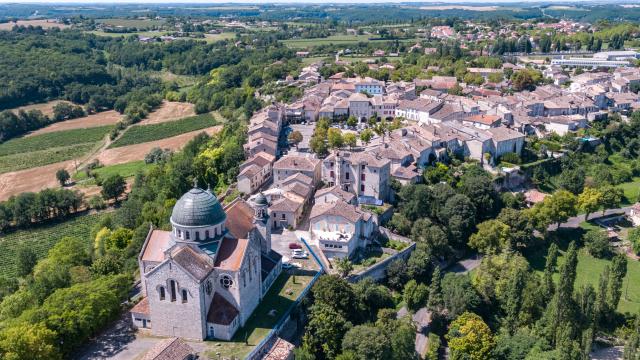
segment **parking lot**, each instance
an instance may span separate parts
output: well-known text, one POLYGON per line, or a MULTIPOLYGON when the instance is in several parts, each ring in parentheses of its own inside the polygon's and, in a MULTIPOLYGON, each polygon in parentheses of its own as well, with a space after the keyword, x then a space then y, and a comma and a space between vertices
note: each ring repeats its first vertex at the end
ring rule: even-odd
POLYGON ((278 229, 272 231, 272 249, 283 256, 283 263, 289 263, 301 269, 308 270, 318 270, 319 268, 312 255, 302 241, 298 237, 295 232, 284 229, 278 229), (292 249, 289 248, 290 244, 296 244, 300 246, 302 250, 308 253, 308 258, 304 259, 292 259, 292 249))

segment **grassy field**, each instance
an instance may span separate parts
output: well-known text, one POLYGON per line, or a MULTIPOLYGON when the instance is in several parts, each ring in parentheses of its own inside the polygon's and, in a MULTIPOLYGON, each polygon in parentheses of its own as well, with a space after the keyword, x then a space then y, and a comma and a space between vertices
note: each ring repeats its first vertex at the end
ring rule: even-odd
MULTIPOLYGON (((148 169, 154 165, 152 164, 147 164, 142 160, 125 163, 107 166, 95 169, 93 171, 99 178, 104 179, 117 174, 125 178, 129 178, 134 176, 140 171, 144 171, 148 169)), ((81 181, 89 179, 85 171, 80 171, 73 175, 73 179, 77 181, 81 181)))
POLYGON ((8 276, 15 276, 17 271, 16 256, 17 249, 24 244, 35 250, 39 259, 45 257, 50 248, 54 246, 61 238, 69 236, 81 238, 89 244, 91 240, 89 237, 91 229, 106 213, 101 214, 83 215, 73 217, 66 221, 35 226, 27 230, 19 230, 0 237, 0 274, 8 276))
MULTIPOLYGON (((636 313, 640 312, 640 262, 628 258, 627 274, 623 281, 622 292, 622 297, 617 311, 636 313)), ((576 275, 575 290, 579 289, 583 285, 590 284, 597 288, 598 279, 605 266, 611 262, 609 259, 597 259, 588 254, 585 249, 580 249, 578 257, 577 276, 576 275)), ((587 223, 581 225, 583 229, 563 230, 554 234, 561 249, 561 255, 559 256, 558 265, 563 263, 566 250, 569 243, 574 240, 578 242, 584 231, 593 228, 587 223)), ((545 248, 526 255, 531 265, 537 273, 542 274, 544 268, 547 249, 545 248)), ((558 274, 556 274, 556 281, 558 278, 558 274)))
POLYGON ((373 41, 369 39, 376 37, 373 35, 334 35, 324 38, 298 39, 291 39, 282 41, 287 47, 294 48, 304 48, 316 46, 320 45, 337 44, 349 44, 361 42, 373 41))
POLYGON ((153 141, 171 137, 185 133, 214 126, 218 123, 211 114, 203 114, 174 121, 156 124, 132 126, 125 132, 123 136, 110 145, 111 148, 119 147, 153 141))
POLYGON ((205 40, 208 42, 214 42, 222 40, 232 39, 235 38, 235 33, 231 32, 221 32, 223 33, 215 34, 205 34, 205 40))
POLYGON ((625 200, 625 204, 630 205, 636 202, 640 201, 640 177, 635 177, 632 182, 629 182, 618 185, 624 192, 625 200))
POLYGON ((280 318, 295 301, 305 287, 309 284, 313 277, 309 275, 297 275, 294 277, 286 273, 282 273, 274 283, 269 291, 248 320, 244 328, 239 328, 234 337, 231 341, 207 341, 206 343, 209 350, 205 353, 212 359, 217 358, 216 352, 220 354, 223 358, 244 358, 256 345, 262 341, 269 332, 277 323, 280 318), (268 313, 275 309, 276 316, 270 316, 268 313))
POLYGON ((111 18, 109 19, 96 19, 96 22, 99 23, 114 26, 128 27, 145 28, 150 28, 162 25, 165 23, 165 20, 143 19, 125 19, 111 18))
POLYGON ((100 142, 114 126, 103 126, 91 128, 69 130, 49 133, 28 137, 16 138, 0 144, 0 156, 45 150, 53 148, 58 148, 81 144, 100 142))
POLYGON ((90 152, 98 144, 94 143, 86 143, 81 144, 52 148, 44 150, 0 156, 0 174, 15 171, 33 168, 64 161, 80 157, 90 152))

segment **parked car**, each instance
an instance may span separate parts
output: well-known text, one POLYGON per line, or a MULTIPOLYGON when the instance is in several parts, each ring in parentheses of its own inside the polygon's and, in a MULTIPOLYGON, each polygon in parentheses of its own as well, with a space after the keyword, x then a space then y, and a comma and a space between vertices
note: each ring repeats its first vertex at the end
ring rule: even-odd
POLYGON ((299 244, 294 242, 290 242, 292 243, 289 243, 289 249, 302 249, 302 246, 299 244))
POLYGON ((308 253, 302 250, 298 249, 294 249, 292 252, 292 258, 297 259, 304 259, 308 258, 308 253))

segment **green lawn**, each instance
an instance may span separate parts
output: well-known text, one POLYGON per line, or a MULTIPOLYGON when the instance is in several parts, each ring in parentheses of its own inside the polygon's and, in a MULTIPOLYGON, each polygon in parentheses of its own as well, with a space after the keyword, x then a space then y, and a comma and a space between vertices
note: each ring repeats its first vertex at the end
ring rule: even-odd
POLYGON ((258 344, 259 344, 277 323, 285 312, 295 301, 305 287, 309 284, 313 277, 309 275, 296 275, 295 278, 291 275, 283 272, 275 282, 260 304, 258 306, 243 328, 238 329, 234 337, 231 341, 206 341, 207 347, 206 355, 213 360, 218 358, 216 354, 219 353, 224 358, 243 358, 258 344), (277 316, 270 316, 269 314, 272 310, 276 311, 277 316))
MULTIPOLYGON (((152 167, 154 164, 147 164, 142 160, 138 161, 134 161, 126 163, 107 166, 95 169, 93 171, 99 178, 104 179, 116 174, 118 174, 123 177, 127 178, 135 176, 139 171, 144 171, 152 167)), ((79 171, 72 177, 77 181, 81 181, 89 179, 85 171, 79 171)))
MULTIPOLYGON (((623 281, 622 298, 618 307, 618 311, 623 312, 637 313, 640 312, 640 262, 628 258, 627 274, 623 281)), ((611 262, 609 259, 597 259, 588 254, 584 249, 580 249, 578 257, 577 276, 576 275, 575 290, 579 289, 583 285, 590 284, 597 288, 598 279, 605 266, 611 262)), ((582 229, 566 230, 561 230, 553 235, 562 251, 558 261, 558 268, 563 263, 566 250, 569 243, 573 240, 578 240, 586 230, 592 229, 592 226, 583 224, 582 229)), ((531 253, 525 254, 534 270, 541 275, 543 273, 547 249, 543 248, 531 253)))
POLYGON ((632 182, 629 182, 618 185, 624 192, 625 200, 625 204, 629 205, 634 203, 640 201, 640 177, 634 177, 632 182))
POLYGON ((110 148, 118 147, 154 141, 179 135, 185 133, 214 126, 218 123, 211 114, 202 114, 174 121, 148 125, 135 125, 126 130, 123 136, 110 145, 110 148))
POLYGON ((24 230, 19 230, 0 236, 0 274, 8 276, 15 276, 17 271, 16 254, 17 250, 21 244, 25 244, 31 248, 34 249, 39 259, 44 258, 51 247, 52 247, 61 239, 68 236, 77 237, 85 240, 88 245, 91 241, 90 236, 91 229, 106 213, 86 215, 80 215, 72 217, 65 221, 32 226, 32 228, 24 230))
POLYGON ((103 126, 90 128, 67 130, 42 134, 28 137, 15 138, 0 144, 0 156, 37 151, 80 144, 93 143, 103 140, 106 134, 110 132, 113 126, 103 126))

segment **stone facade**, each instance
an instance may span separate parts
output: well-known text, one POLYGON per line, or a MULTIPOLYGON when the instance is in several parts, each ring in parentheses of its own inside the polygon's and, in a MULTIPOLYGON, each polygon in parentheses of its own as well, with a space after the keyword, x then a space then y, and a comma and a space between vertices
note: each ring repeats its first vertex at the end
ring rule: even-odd
POLYGON ((151 329, 152 334, 160 336, 174 336, 189 339, 200 340, 208 338, 231 339, 237 330, 245 324, 281 270, 281 256, 271 250, 271 221, 268 216, 266 200, 248 203, 238 199, 223 209, 211 191, 194 188, 186 194, 176 203, 171 217, 172 231, 150 230, 139 257, 139 262, 144 300, 131 311, 134 324, 151 329))

